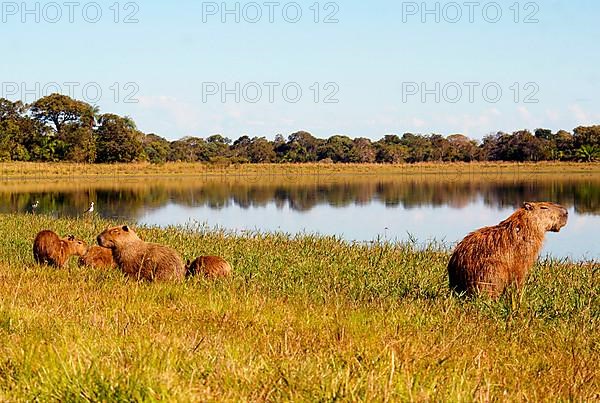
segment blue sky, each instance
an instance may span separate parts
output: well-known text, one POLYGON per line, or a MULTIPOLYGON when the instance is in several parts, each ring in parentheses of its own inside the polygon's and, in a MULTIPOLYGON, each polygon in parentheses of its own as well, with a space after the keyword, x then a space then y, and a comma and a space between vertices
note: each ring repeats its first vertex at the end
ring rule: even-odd
POLYGON ((1 96, 29 101, 58 83, 62 92, 99 105, 102 111, 132 116, 141 130, 174 139, 189 135, 204 137, 218 132, 234 139, 244 134, 272 138, 278 133, 286 134, 305 129, 320 137, 341 134, 377 139, 388 133, 463 133, 478 139, 491 132, 543 127, 570 130, 579 125, 600 123, 600 51, 599 3, 591 0, 568 1, 519 2, 516 16, 515 1, 480 2, 471 9, 462 2, 425 2, 431 13, 423 15, 423 3, 394 1, 280 2, 270 8, 265 1, 250 2, 146 1, 117 3, 118 17, 112 0, 95 4, 83 1, 71 9, 62 2, 26 2, 28 12, 20 2, 3 2, 0 23, 2 60, 0 68, 1 96), (222 89, 235 91, 239 82, 239 102, 231 92, 222 101, 222 89), (234 13, 223 16, 223 4, 234 13), (253 24, 258 9, 263 17, 253 24), (324 23, 327 15, 338 22, 324 23), (315 23, 315 2, 320 12, 315 23), (126 16, 137 22, 125 23, 126 16))

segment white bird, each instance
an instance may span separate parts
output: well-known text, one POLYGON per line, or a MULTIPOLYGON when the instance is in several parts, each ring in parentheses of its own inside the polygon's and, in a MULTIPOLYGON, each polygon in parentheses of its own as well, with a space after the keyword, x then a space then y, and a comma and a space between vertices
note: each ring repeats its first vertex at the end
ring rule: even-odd
POLYGON ((34 210, 38 208, 39 206, 39 201, 35 200, 37 201, 31 206, 34 210))
POLYGON ((93 213, 94 211, 94 202, 91 202, 91 204, 89 208, 85 213, 93 213))

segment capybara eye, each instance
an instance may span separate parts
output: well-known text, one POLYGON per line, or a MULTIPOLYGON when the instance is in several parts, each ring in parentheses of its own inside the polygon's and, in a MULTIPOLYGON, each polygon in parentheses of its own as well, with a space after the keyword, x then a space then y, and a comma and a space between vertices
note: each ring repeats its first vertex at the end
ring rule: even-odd
POLYGON ((541 206, 540 209, 544 210, 548 210, 549 208, 546 206, 541 206))

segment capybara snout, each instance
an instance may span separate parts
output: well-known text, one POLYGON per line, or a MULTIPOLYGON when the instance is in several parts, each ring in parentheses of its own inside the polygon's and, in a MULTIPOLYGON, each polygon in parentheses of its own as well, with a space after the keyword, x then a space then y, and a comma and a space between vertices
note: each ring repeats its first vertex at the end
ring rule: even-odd
POLYGON ((568 210, 562 206, 558 204, 546 202, 542 202, 536 203, 532 202, 524 203, 523 208, 531 218, 539 223, 541 228, 545 231, 558 232, 567 224, 568 218, 568 210))
POLYGON ((77 239, 74 235, 70 235, 64 239, 65 241, 69 243, 72 251, 72 254, 78 256, 82 256, 86 254, 88 250, 88 246, 86 242, 80 239, 77 239))
POLYGON ((135 232, 126 225, 117 227, 109 228, 97 236, 97 242, 99 246, 107 248, 113 248, 118 244, 122 244, 134 241, 138 241, 140 239, 135 232))

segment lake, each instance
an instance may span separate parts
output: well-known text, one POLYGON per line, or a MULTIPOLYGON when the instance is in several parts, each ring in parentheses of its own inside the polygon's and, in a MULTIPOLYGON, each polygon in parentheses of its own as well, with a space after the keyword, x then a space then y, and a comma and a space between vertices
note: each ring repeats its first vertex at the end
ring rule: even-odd
POLYGON ((568 226, 559 233, 549 233, 543 254, 559 258, 587 260, 600 258, 600 179, 593 174, 505 174, 443 175, 439 174, 369 175, 299 175, 213 176, 178 178, 111 178, 96 180, 71 179, 63 180, 3 180, 0 192, 0 213, 32 213, 32 205, 37 199, 39 206, 34 213, 81 218, 92 200, 96 205, 96 215, 124 222, 159 226, 201 224, 237 232, 244 231, 299 233, 313 233, 338 236, 351 241, 415 241, 422 246, 435 241, 450 246, 474 229, 496 224, 507 217, 525 201, 552 201, 568 207, 570 215, 568 226))

